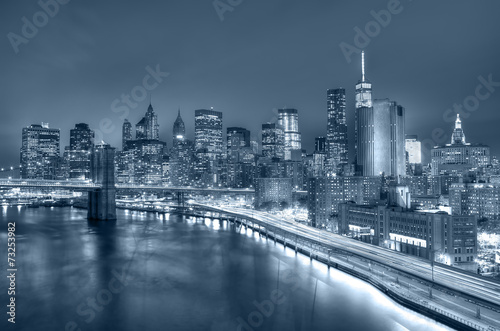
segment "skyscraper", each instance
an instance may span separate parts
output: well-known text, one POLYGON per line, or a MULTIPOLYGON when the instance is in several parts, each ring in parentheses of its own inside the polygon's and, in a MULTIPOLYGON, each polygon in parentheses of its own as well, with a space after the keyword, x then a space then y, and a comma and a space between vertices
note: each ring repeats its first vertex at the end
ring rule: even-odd
POLYGON ((284 142, 285 138, 284 131, 281 125, 274 123, 266 123, 262 125, 262 155, 266 157, 284 159, 284 149, 285 147, 284 142))
POLYGON ((348 139, 347 132, 346 109, 346 94, 345 89, 341 88, 336 89, 331 89, 327 90, 327 144, 326 149, 327 155, 327 159, 331 166, 329 170, 336 171, 344 165, 348 163, 348 139))
POLYGON ((157 116, 154 111, 151 104, 150 104, 148 108, 144 117, 137 123, 136 128, 136 139, 139 140, 145 139, 152 140, 159 140, 159 127, 158 123, 157 116))
POLYGON ((357 109, 358 117, 358 137, 357 164, 361 168, 363 176, 376 176, 383 174, 397 177, 402 176, 406 175, 405 158, 405 109, 396 103, 387 99, 375 100, 372 107, 362 107, 357 109))
POLYGON ((222 113, 217 111, 202 109, 195 111, 195 148, 196 154, 195 177, 202 186, 210 186, 222 184, 223 178, 222 172, 223 154, 223 136, 222 113))
POLYGON ((211 110, 202 109, 195 111, 195 149, 198 150, 206 149, 208 153, 223 154, 223 142, 222 119, 222 112, 211 110))
POLYGON ((299 132, 298 119, 298 113, 297 109, 278 109, 278 123, 282 126, 284 130, 285 144, 285 159, 290 161, 291 157, 291 150, 301 150, 301 133, 299 132))
POLYGON ((133 139, 132 134, 132 124, 127 120, 129 119, 125 119, 122 128, 122 149, 125 149, 126 147, 126 142, 131 140, 133 139))
POLYGON ((173 125, 173 146, 170 155, 170 184, 174 186, 186 186, 191 185, 194 155, 194 150, 193 142, 185 138, 185 125, 181 117, 179 109, 178 115, 173 125))
POLYGON ((405 149, 408 154, 408 163, 413 164, 420 164, 421 162, 421 143, 418 139, 418 136, 414 135, 407 135, 405 141, 405 149))
POLYGON ((179 108, 178 113, 178 114, 173 126, 173 139, 174 143, 185 138, 185 125, 181 117, 180 110, 179 108))
POLYGON ((34 124, 22 129, 22 145, 20 154, 21 164, 21 178, 32 179, 57 179, 60 161, 60 129, 51 129, 46 122, 41 125, 34 124))
POLYGON ((462 123, 458 113, 451 139, 451 144, 447 144, 443 146, 436 146, 431 152, 432 175, 460 175, 465 171, 477 167, 483 167, 490 164, 490 147, 482 144, 474 144, 466 143, 465 135, 462 127, 462 123))
POLYGON ((90 179, 90 164, 91 160, 90 157, 94 144, 94 132, 90 129, 88 124, 83 123, 75 124, 75 128, 70 130, 69 167, 69 178, 80 179, 90 179))
POLYGON ((371 82, 365 79, 365 68, 364 51, 362 51, 362 77, 360 81, 356 84, 355 89, 355 109, 356 107, 355 116, 355 149, 356 161, 359 156, 357 150, 359 146, 358 139, 358 128, 359 112, 358 110, 367 108, 371 108, 373 104, 372 101, 372 86, 371 82))

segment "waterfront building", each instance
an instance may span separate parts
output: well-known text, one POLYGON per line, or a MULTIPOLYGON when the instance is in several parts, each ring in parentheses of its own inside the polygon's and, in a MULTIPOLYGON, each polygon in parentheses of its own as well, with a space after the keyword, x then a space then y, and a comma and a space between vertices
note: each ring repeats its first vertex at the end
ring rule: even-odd
POLYGON ((70 144, 68 153, 64 156, 67 158, 69 169, 69 179, 90 179, 90 158, 94 143, 94 131, 90 129, 88 124, 83 123, 75 124, 75 128, 70 130, 70 144))
POLYGON ((255 178, 255 209, 264 209, 276 207, 286 208, 287 207, 292 206, 292 178, 255 178))
POLYGON ((22 129, 22 145, 20 153, 21 169, 20 173, 22 179, 58 179, 61 161, 60 154, 60 129, 49 128, 49 123, 42 123, 41 125, 35 124, 29 126, 22 129))
MULTIPOLYGON (((411 210, 405 205, 395 205, 391 202, 387 205, 377 205, 363 206, 352 203, 340 204, 339 211, 339 233, 352 236, 366 242, 396 250, 408 254, 414 255, 472 271, 476 271, 475 259, 477 252, 477 225, 475 216, 451 215, 445 212, 422 212, 411 210)), ((407 200, 409 193, 406 191, 402 200, 407 200)), ((400 194, 396 190, 395 195, 400 194)))

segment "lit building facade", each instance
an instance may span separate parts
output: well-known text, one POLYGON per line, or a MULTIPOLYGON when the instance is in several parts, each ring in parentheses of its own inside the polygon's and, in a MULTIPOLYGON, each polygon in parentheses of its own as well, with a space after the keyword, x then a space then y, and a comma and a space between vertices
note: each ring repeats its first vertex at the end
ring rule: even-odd
MULTIPOLYGON (((373 105, 372 100, 372 85, 370 81, 366 80, 365 75, 365 68, 364 51, 362 51, 362 76, 360 81, 356 84, 355 89, 355 127, 354 125, 355 133, 355 156, 358 161, 359 153, 357 152, 359 145, 358 141, 359 137, 359 122, 359 112, 364 113, 369 112, 373 105), (365 110, 361 112, 362 108, 365 110)), ((357 164, 363 164, 358 162, 357 162, 357 164)))
POLYGON ((331 172, 337 173, 342 167, 348 163, 348 135, 346 113, 346 93, 344 88, 339 88, 337 89, 331 89, 327 90, 327 144, 326 149, 328 162, 331 164, 331 172))
POLYGON ((407 135, 405 141, 405 149, 408 154, 408 163, 413 164, 419 164, 422 162, 421 157, 421 143, 418 139, 418 136, 414 135, 407 135))
POLYGON ((434 147, 431 153, 431 157, 432 175, 459 175, 468 170, 479 167, 484 167, 490 164, 491 160, 490 155, 490 147, 482 144, 474 144, 466 143, 466 140, 464 132, 462 128, 462 123, 458 113, 451 139, 451 143, 443 146, 434 147))
POLYGON ((492 220, 496 220, 500 219, 500 184, 480 183, 462 183, 464 182, 451 184, 449 188, 449 201, 453 215, 474 215, 480 218, 486 218, 492 220))
POLYGON ((286 160, 290 160, 292 157, 292 151, 296 150, 301 151, 301 134, 299 131, 298 117, 298 113, 297 109, 278 109, 278 123, 283 127, 284 133, 284 151, 286 160))
POLYGON ((475 216, 464 216, 450 215, 444 212, 428 213, 412 211, 403 207, 371 206, 362 206, 351 203, 340 204, 339 219, 339 233, 353 236, 363 241, 395 250, 400 252, 425 258, 475 272, 477 267, 474 261, 477 254, 477 225, 475 216))
POLYGON ((292 178, 255 178, 255 209, 264 209, 268 207, 287 207, 292 205, 292 178))
POLYGON ((125 148, 127 141, 133 140, 132 125, 126 118, 122 126, 122 150, 125 149, 125 148))
POLYGON ((266 123, 262 125, 262 155, 266 157, 284 159, 285 153, 285 137, 283 127, 277 123, 266 123))
POLYGON ((69 151, 66 157, 67 157, 69 168, 69 178, 74 179, 90 179, 90 170, 91 154, 94 144, 94 132, 90 129, 88 124, 83 123, 75 124, 75 128, 70 130, 70 142, 69 151))
POLYGON ((202 109, 195 111, 195 140, 196 162, 194 169, 195 178, 198 183, 203 186, 218 186, 224 184, 224 163, 223 136, 222 113, 217 111, 202 109))
POLYGON ((49 128, 49 124, 43 123, 40 125, 34 124, 28 127, 22 129, 22 145, 20 153, 21 169, 20 173, 22 179, 58 179, 61 160, 60 155, 60 130, 49 128))
POLYGON ((381 177, 341 176, 327 176, 325 177, 309 178, 307 183, 309 220, 312 226, 317 226, 321 224, 325 224, 330 218, 338 213, 340 204, 352 201, 362 205, 366 205, 379 200, 382 184, 381 177))

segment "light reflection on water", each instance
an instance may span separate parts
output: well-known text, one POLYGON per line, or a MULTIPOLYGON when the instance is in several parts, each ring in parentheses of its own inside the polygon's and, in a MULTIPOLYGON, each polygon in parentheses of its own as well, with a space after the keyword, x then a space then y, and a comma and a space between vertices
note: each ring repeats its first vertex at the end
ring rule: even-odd
MULTIPOLYGON (((278 288, 286 295, 284 301, 253 330, 436 330, 445 328, 435 322, 398 305, 370 285, 309 258, 262 236, 252 230, 234 226, 226 221, 212 220, 208 218, 186 218, 176 215, 117 210, 118 220, 114 222, 89 222, 85 219, 86 211, 72 208, 40 208, 33 209, 2 208, 0 236, 5 237, 7 221, 16 221, 16 233, 19 238, 17 254, 18 314, 16 326, 18 330, 63 330, 67 324, 73 322, 84 330, 236 330, 240 321, 248 321, 248 317, 257 310, 255 305, 269 299, 272 292, 278 288), (117 274, 126 276, 129 281, 118 294, 113 294, 109 302, 98 307, 101 311, 93 311, 87 303, 106 291, 117 274)), ((0 267, 6 269, 6 259, 1 259, 0 267)))

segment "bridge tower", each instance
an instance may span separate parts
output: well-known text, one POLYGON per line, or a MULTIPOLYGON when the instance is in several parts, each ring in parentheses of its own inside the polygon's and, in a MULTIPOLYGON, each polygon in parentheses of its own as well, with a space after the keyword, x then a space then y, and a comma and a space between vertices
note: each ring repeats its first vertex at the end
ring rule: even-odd
POLYGON ((91 156, 91 178, 94 184, 102 186, 89 192, 88 201, 88 219, 93 220, 116 220, 116 203, 115 201, 116 191, 114 179, 114 166, 115 148, 103 142, 99 145, 96 145, 93 150, 91 156))

